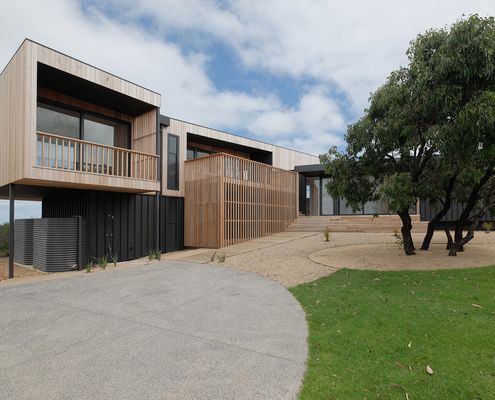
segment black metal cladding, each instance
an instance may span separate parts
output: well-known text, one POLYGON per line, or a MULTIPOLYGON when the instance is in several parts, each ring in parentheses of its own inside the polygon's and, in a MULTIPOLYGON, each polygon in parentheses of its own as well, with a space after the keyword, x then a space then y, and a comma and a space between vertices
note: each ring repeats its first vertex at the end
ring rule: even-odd
MULTIPOLYGON (((90 257, 95 258, 105 256, 117 255, 120 261, 126 261, 146 256, 148 250, 156 249, 156 196, 152 195, 133 194, 109 192, 66 190, 42 199, 42 217, 70 217, 78 214, 88 221, 88 244, 90 257)), ((160 196, 160 243, 162 252, 176 251, 183 249, 183 198, 160 196)))
POLYGON ((15 220, 15 262, 24 265, 33 265, 33 219, 21 219, 19 220, 15 220))
MULTIPOLYGON (((420 200, 420 217, 422 221, 429 221, 434 218, 438 211, 440 205, 436 207, 432 206, 430 202, 425 200, 420 200)), ((454 201, 446 215, 442 220, 442 225, 448 224, 457 221, 462 213, 464 208, 462 204, 455 202, 454 201)), ((488 221, 495 221, 495 215, 491 215, 488 211, 481 220, 481 222, 488 221)))

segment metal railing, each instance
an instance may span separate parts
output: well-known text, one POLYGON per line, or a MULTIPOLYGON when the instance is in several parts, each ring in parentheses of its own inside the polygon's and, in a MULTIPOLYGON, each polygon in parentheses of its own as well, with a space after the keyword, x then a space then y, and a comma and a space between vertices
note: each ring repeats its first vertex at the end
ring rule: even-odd
POLYGON ((115 147, 42 132, 37 132, 37 148, 36 167, 94 174, 108 176, 112 176, 157 181, 157 156, 124 148, 115 147))

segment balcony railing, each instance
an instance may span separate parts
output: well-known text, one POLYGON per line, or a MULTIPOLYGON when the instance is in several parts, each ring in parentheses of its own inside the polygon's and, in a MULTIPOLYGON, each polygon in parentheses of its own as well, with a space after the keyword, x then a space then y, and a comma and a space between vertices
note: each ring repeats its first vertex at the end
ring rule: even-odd
POLYGON ((112 176, 146 180, 157 180, 157 156, 128 149, 109 146, 42 132, 37 132, 37 153, 36 166, 51 169, 94 174, 108 176, 112 176))

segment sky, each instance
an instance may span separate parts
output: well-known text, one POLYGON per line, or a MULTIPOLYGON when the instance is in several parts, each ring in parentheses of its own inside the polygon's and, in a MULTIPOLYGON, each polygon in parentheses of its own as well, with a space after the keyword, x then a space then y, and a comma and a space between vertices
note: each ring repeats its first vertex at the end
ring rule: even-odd
MULTIPOLYGON (((162 114, 313 154, 325 153, 330 146, 343 146, 346 126, 359 118, 366 107, 370 93, 383 83, 391 71, 407 64, 406 51, 409 43, 417 34, 432 28, 440 28, 450 24, 465 14, 495 15, 495 2, 491 0, 373 0, 143 0, 139 1, 123 0, 17 0, 3 5, 3 18, 0 27, 0 68, 6 65, 23 39, 27 37, 162 94, 162 114)), ((23 202, 15 218, 39 216, 39 206, 23 202)), ((8 219, 7 203, 0 201, 0 223, 8 219)))

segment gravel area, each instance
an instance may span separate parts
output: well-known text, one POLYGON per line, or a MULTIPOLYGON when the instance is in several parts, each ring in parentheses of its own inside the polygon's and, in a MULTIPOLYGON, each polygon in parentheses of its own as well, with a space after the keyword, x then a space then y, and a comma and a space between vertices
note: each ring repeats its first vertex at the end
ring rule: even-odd
MULTIPOLYGON (((16 277, 23 278, 37 276, 44 274, 32 268, 28 268, 18 265, 14 265, 14 276, 16 277)), ((0 259, 0 281, 7 279, 8 275, 8 257, 4 257, 0 259)))
MULTIPOLYGON (((441 269, 452 268, 475 267, 495 264, 495 233, 487 234, 479 232, 473 241, 466 246, 466 251, 455 257, 448 257, 445 248, 446 239, 444 232, 437 232, 433 238, 431 250, 427 252, 418 251, 416 256, 407 257, 396 243, 392 233, 332 233, 330 242, 326 243, 322 234, 317 234, 236 255, 228 256, 225 265, 243 271, 255 273, 278 282, 286 287, 291 287, 329 275, 341 268, 388 270, 441 269)), ((414 234, 415 244, 419 249, 424 234, 414 234)))

